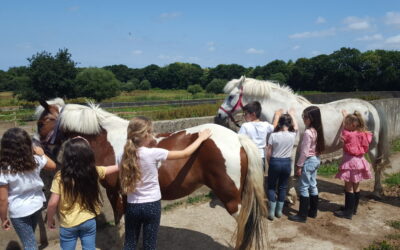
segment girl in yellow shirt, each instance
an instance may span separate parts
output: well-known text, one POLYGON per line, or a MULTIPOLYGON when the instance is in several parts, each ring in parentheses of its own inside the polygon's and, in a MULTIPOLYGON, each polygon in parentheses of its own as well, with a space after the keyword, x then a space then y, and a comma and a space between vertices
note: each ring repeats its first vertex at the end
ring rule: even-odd
POLYGON ((95 218, 100 212, 100 206, 102 200, 98 180, 104 179, 106 175, 119 171, 117 165, 106 167, 96 167, 94 153, 87 140, 81 137, 75 137, 65 142, 63 146, 64 148, 61 165, 61 169, 54 177, 51 189, 52 194, 48 206, 48 226, 51 230, 55 228, 55 222, 54 217, 57 207, 60 217, 60 243, 61 249, 75 249, 77 240, 80 237, 83 249, 95 249, 96 229, 96 223, 95 218))

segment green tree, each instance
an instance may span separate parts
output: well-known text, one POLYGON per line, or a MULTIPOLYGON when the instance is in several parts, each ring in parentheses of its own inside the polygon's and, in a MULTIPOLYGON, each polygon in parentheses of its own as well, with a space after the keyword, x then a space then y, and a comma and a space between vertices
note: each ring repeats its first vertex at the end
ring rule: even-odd
POLYGON ((118 94, 120 83, 112 72, 104 69, 96 68, 87 68, 78 74, 76 78, 77 87, 76 90, 79 96, 84 97, 89 97, 94 99, 99 102, 104 99, 116 96, 118 94))
POLYGON ((287 83, 286 82, 287 80, 285 75, 283 73, 279 72, 277 73, 271 74, 270 78, 269 79, 277 82, 281 84, 287 83))
POLYGON ((126 91, 129 92, 134 90, 138 88, 140 82, 139 81, 137 78, 132 78, 132 79, 125 83, 122 82, 120 86, 120 90, 122 91, 126 91))
POLYGON ((75 62, 71 60, 71 55, 67 49, 60 49, 56 55, 52 57, 51 53, 45 51, 38 53, 27 60, 31 63, 28 68, 28 76, 30 79, 25 89, 18 90, 20 98, 31 101, 41 99, 48 99, 58 97, 64 97, 71 98, 76 97, 74 81, 77 73, 76 64, 75 62))
POLYGON ((214 93, 216 94, 223 93, 223 89, 228 81, 221 79, 214 79, 207 85, 206 90, 209 93, 214 93))
POLYGON ((203 91, 203 89, 200 84, 193 84, 195 85, 190 85, 187 87, 187 91, 193 95, 194 95, 203 91))
POLYGON ((223 64, 221 64, 216 67, 212 69, 210 69, 210 73, 209 74, 211 79, 224 79, 229 80, 239 78, 247 72, 246 68, 240 65, 236 64, 231 64, 227 65, 223 64))
POLYGON ((102 68, 110 71, 114 73, 115 77, 121 82, 126 82, 130 79, 131 79, 133 74, 133 70, 129 68, 125 65, 121 64, 117 65, 106 66, 102 68))
POLYGON ((151 82, 149 80, 145 79, 146 80, 141 81, 138 86, 137 89, 144 90, 150 90, 151 88, 151 82))

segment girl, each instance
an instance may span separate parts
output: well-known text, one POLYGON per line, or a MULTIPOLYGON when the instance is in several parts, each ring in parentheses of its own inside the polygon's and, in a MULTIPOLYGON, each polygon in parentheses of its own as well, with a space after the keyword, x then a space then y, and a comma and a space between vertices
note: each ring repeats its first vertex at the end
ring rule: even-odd
POLYGON ((275 112, 274 121, 273 123, 275 127, 274 131, 270 136, 268 140, 267 153, 267 161, 269 162, 268 177, 268 192, 267 192, 269 203, 269 212, 268 219, 273 220, 275 216, 279 218, 282 216, 282 210, 286 196, 286 192, 288 181, 291 171, 291 155, 297 132, 298 126, 294 116, 294 110, 290 110, 288 114, 282 114, 281 110, 275 112), (276 186, 278 182, 278 202, 276 202, 276 186))
POLYGON ((94 153, 87 140, 81 137, 76 137, 66 141, 63 145, 63 153, 61 159, 61 170, 57 172, 53 180, 51 190, 52 192, 48 206, 47 222, 49 229, 55 230, 55 223, 54 216, 58 206, 60 225, 60 243, 61 249, 75 249, 77 239, 80 238, 83 249, 95 249, 96 227, 96 222, 95 217, 100 213, 101 197, 98 180, 104 179, 106 175, 119 171, 117 165, 106 167, 96 167, 94 153))
POLYGON ((154 141, 152 134, 152 122, 145 117, 136 117, 129 122, 127 134, 127 140, 121 162, 120 177, 122 191, 127 195, 127 204, 125 216, 125 240, 124 249, 136 249, 138 238, 143 225, 143 245, 144 249, 156 249, 157 238, 157 234, 160 222, 161 210, 161 194, 158 179, 158 170, 159 162, 163 160, 171 160, 185 158, 189 157, 201 144, 205 140, 211 136, 211 132, 209 129, 199 132, 198 138, 190 145, 182 151, 170 151, 160 148, 151 148, 147 147, 154 141))
POLYGON ((263 169, 265 173, 265 157, 266 141, 267 137, 274 129, 273 125, 265 121, 260 121, 260 117, 262 109, 261 105, 258 101, 254 101, 244 106, 243 108, 245 123, 243 123, 238 133, 247 135, 257 146, 259 149, 263 164, 263 169))
POLYGON ((342 139, 344 143, 343 148, 343 159, 336 177, 344 181, 345 183, 345 206, 343 211, 336 211, 334 215, 346 218, 351 219, 353 214, 356 214, 358 206, 360 195, 359 182, 366 179, 371 179, 372 177, 369 164, 363 155, 367 152, 372 139, 372 133, 367 130, 363 119, 360 113, 356 111, 352 114, 348 114, 344 109, 342 113, 344 117, 342 135, 342 139))
POLYGON ((317 216, 318 202, 318 192, 316 178, 318 168, 320 164, 320 160, 319 156, 324 150, 325 145, 324 140, 323 126, 322 126, 320 109, 315 106, 308 106, 303 112, 302 116, 306 129, 303 136, 300 151, 300 155, 296 165, 297 167, 296 174, 301 177, 299 180, 300 184, 299 188, 300 194, 300 200, 299 211, 297 215, 289 216, 289 220, 300 222, 306 222, 308 216, 314 218, 317 216))
POLYGON ((3 229, 10 230, 10 220, 25 249, 37 249, 37 244, 35 238, 35 230, 40 213, 45 197, 42 189, 44 185, 40 175, 40 169, 55 170, 56 164, 44 154, 43 148, 32 146, 32 139, 25 130, 18 128, 11 128, 6 131, 1 139, 0 160, 0 215, 3 229), (9 221, 7 214, 8 209, 10 219, 9 221))

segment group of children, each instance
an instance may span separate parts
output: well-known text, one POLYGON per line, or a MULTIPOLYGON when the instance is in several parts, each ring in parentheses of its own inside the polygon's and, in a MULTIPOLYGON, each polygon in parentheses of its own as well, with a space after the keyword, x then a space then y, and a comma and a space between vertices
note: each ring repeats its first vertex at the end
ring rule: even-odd
MULTIPOLYGON (((63 143, 60 170, 56 173, 51 186, 51 195, 47 209, 47 225, 49 229, 55 230, 54 216, 58 213, 60 228, 60 248, 65 249, 75 249, 78 237, 84 249, 95 249, 96 231, 96 217, 100 212, 102 201, 98 180, 105 178, 108 174, 119 172, 122 191, 127 195, 127 205, 125 215, 125 240, 124 249, 136 249, 141 229, 143 232, 143 241, 144 249, 156 249, 157 235, 160 223, 161 209, 161 194, 158 179, 158 166, 160 161, 185 158, 191 155, 212 134, 209 129, 199 132, 198 138, 185 149, 178 151, 170 151, 160 148, 149 147, 153 141, 152 122, 144 117, 136 117, 129 122, 125 147, 119 163, 113 166, 103 167, 95 166, 95 157, 88 141, 82 137, 74 137, 63 143)), ((45 155, 42 148, 33 145, 31 138, 25 130, 18 128, 11 128, 4 133, 1 141, 0 158, 0 217, 3 229, 9 230, 12 224, 25 249, 37 249, 35 230, 45 199, 42 189, 44 185, 39 175, 41 169, 56 170, 56 163, 45 155)), ((261 106, 259 102, 252 102, 243 107, 245 122, 238 133, 247 134, 259 148, 265 166, 268 162, 268 190, 269 220, 281 217, 291 170, 291 159, 292 151, 298 131, 294 110, 285 113, 281 110, 276 111, 273 124, 260 120, 261 106)), ((299 177, 300 205, 299 212, 288 219, 305 223, 308 217, 317 217, 318 193, 316 175, 320 162, 319 156, 324 150, 324 140, 320 109, 314 105, 303 110, 302 118, 306 129, 303 136, 299 158, 296 164, 296 173, 299 177)), ((367 151, 373 135, 367 130, 360 114, 356 112, 348 115, 344 112, 344 126, 342 134, 344 154, 343 161, 336 177, 345 181, 346 196, 344 209, 334 213, 338 216, 351 219, 352 215, 356 213, 359 199, 359 181, 372 178, 368 163, 363 156, 367 151)))
MULTIPOLYGON (((106 167, 96 166, 94 153, 86 139, 78 136, 68 140, 62 145, 61 168, 55 175, 51 187, 51 195, 47 208, 47 225, 50 230, 55 230, 55 222, 54 217, 58 212, 59 224, 60 249, 76 249, 77 240, 81 239, 82 249, 94 250, 96 239, 96 222, 95 217, 99 214, 102 201, 99 184, 99 180, 104 178, 108 175, 119 171, 122 191, 127 195, 127 206, 125 216, 125 238, 124 249, 136 249, 141 229, 143 228, 143 249, 156 249, 157 235, 160 223, 161 209, 161 194, 158 179, 158 167, 160 161, 185 158, 191 155, 201 144, 205 140, 211 136, 211 130, 207 129, 200 131, 197 139, 185 149, 177 151, 170 151, 160 148, 149 148, 154 139, 152 132, 152 122, 144 117, 136 117, 129 122, 127 140, 122 156, 118 156, 121 160, 118 164, 106 167)), ((25 130, 18 128, 11 128, 4 133, 1 141, 0 158, 0 219, 4 230, 9 230, 12 224, 25 249, 38 249, 35 237, 35 230, 45 199, 43 188, 44 184, 40 176, 41 169, 56 170, 56 163, 45 155, 41 147, 33 146, 31 138, 25 130)))
MULTIPOLYGON (((259 148, 264 163, 268 163, 267 193, 268 203, 268 219, 273 220, 281 217, 287 190, 288 182, 291 172, 291 161, 292 151, 298 131, 298 126, 293 108, 285 114, 282 109, 275 112, 273 124, 260 120, 261 106, 259 102, 255 101, 250 103, 243 107, 245 121, 238 133, 245 134, 249 136, 259 148)), ((344 181, 345 185, 345 206, 339 211, 334 212, 335 216, 351 219, 357 211, 360 196, 359 181, 372 178, 369 163, 364 157, 372 140, 372 133, 368 131, 360 112, 355 111, 352 115, 343 110, 343 126, 341 137, 343 144, 343 158, 336 177, 344 181)), ((298 159, 295 165, 295 173, 299 178, 299 184, 300 202, 298 214, 288 216, 290 221, 306 222, 307 217, 316 218, 318 209, 318 202, 317 171, 320 165, 320 156, 325 150, 324 134, 320 109, 316 106, 309 106, 301 112, 305 128, 301 142, 298 159)))

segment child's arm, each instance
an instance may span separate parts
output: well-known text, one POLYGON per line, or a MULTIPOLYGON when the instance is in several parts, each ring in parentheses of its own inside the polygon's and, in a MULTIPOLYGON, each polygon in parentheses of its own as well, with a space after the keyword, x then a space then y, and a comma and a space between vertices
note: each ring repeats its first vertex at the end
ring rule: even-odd
POLYGON ((276 110, 274 114, 273 124, 272 122, 272 124, 274 128, 278 125, 279 119, 283 112, 284 112, 283 109, 278 109, 280 110, 276 110))
POLYGON ((8 210, 8 185, 1 185, 0 188, 0 217, 2 222, 2 226, 4 230, 9 230, 11 226, 10 221, 7 216, 8 210))
POLYGON ((268 159, 266 159, 269 164, 272 153, 272 145, 268 145, 267 147, 267 151, 266 155, 267 157, 266 158, 268 159))
POLYGON ((295 117, 295 110, 294 108, 290 108, 289 112, 288 113, 291 117, 292 118, 293 126, 295 131, 298 131, 298 125, 297 121, 295 117))
POLYGON ((105 169, 106 170, 105 175, 107 175, 115 173, 119 171, 119 168, 117 164, 114 165, 106 166, 105 169))
POLYGON ((47 161, 46 166, 45 164, 44 169, 49 170, 55 170, 56 168, 56 163, 50 158, 46 155, 45 154, 42 148, 37 146, 34 146, 33 149, 34 153, 38 155, 46 157, 47 161))
POLYGON ((201 144, 201 143, 207 139, 211 136, 211 131, 210 129, 206 129, 204 130, 199 132, 198 134, 198 138, 191 144, 183 150, 177 151, 169 151, 168 153, 167 160, 171 160, 185 158, 190 156, 201 144))
POLYGON ((58 204, 60 199, 60 195, 58 194, 52 193, 50 199, 48 203, 47 212, 47 224, 49 229, 54 230, 55 228, 55 223, 54 216, 56 212, 58 204))

